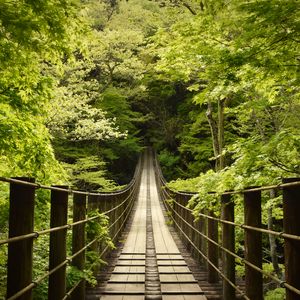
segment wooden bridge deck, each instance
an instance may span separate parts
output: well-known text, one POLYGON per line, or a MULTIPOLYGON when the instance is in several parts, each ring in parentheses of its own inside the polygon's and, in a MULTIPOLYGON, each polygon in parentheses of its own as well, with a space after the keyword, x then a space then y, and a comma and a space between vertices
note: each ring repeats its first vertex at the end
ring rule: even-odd
POLYGON ((103 290, 97 295, 98 299, 107 300, 138 300, 142 299, 203 300, 207 299, 198 284, 180 252, 167 226, 159 200, 154 171, 151 155, 144 155, 140 187, 136 208, 129 234, 109 279, 103 290))

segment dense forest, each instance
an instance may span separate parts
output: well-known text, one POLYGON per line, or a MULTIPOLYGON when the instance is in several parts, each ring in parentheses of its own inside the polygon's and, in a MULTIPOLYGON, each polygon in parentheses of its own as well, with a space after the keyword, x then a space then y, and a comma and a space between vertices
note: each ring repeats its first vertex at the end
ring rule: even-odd
MULTIPOLYGON (((93 191, 111 191, 128 183, 132 177, 137 159, 145 146, 153 146, 157 153, 164 175, 174 189, 200 192, 191 202, 196 211, 209 205, 215 205, 215 195, 207 196, 207 192, 215 191, 219 194, 225 191, 267 184, 278 184, 282 177, 298 177, 300 173, 300 102, 299 98, 300 36, 300 9, 298 0, 130 0, 126 1, 110 0, 1 0, 0 8, 0 177, 29 176, 44 184, 65 183, 77 189, 93 191)), ((0 220, 1 232, 7 232, 8 197, 6 184, 0 184, 0 220)), ((36 214, 40 214, 40 228, 46 221, 49 208, 44 191, 40 192, 36 214)), ((276 196, 264 200, 264 208, 271 213, 271 218, 281 219, 281 210, 276 196)), ((1 269, 5 260, 6 249, 0 250, 1 269)), ((44 299, 43 286, 34 299, 44 299)), ((45 254, 41 252, 38 260, 43 263, 45 254)))

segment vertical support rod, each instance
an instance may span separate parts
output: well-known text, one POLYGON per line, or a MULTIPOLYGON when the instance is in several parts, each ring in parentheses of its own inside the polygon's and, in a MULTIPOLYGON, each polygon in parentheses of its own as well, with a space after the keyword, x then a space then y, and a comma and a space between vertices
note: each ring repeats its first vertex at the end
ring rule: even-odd
MULTIPOLYGON (((292 187, 285 187, 283 190, 283 210, 284 216, 283 220, 284 232, 286 233, 300 236, 300 220, 299 216, 300 206, 300 185, 292 187)), ((285 278, 287 283, 300 290, 300 241, 293 240, 287 238, 284 245, 285 263, 285 278)), ((286 300, 296 300, 300 299, 300 296, 287 289, 286 292, 286 300)), ((300 181, 300 178, 287 178, 283 179, 283 183, 288 183, 293 182, 300 181)))
MULTIPOLYGON (((59 227, 67 224, 68 210, 68 191, 61 191, 51 190, 51 207, 50 228, 59 227)), ((50 241, 49 264, 49 270, 53 269, 66 260, 66 241, 67 229, 62 229, 50 233, 50 241)), ((49 276, 48 291, 48 300, 54 300, 61 299, 65 296, 66 290, 66 265, 63 266, 49 276)), ((60 188, 67 189, 67 186, 55 186, 60 188)))
MULTIPOLYGON (((195 230, 191 227, 190 226, 191 230, 191 241, 192 241, 195 246, 197 242, 197 236, 195 230)), ((189 212, 190 221, 190 225, 194 227, 195 227, 195 223, 193 214, 191 213, 193 212, 189 212)), ((191 248, 191 255, 195 258, 196 258, 197 252, 193 246, 191 248)))
MULTIPOLYGON (((98 205, 98 195, 90 195, 92 194, 88 195, 88 204, 87 206, 88 216, 92 216, 93 215, 92 213, 97 211, 98 205)), ((89 222, 88 225, 92 229, 87 231, 87 239, 88 243, 93 241, 96 237, 94 226, 93 225, 92 226, 93 222, 97 222, 100 220, 96 219, 89 222)), ((97 253, 99 253, 99 241, 96 240, 94 243, 92 243, 88 250, 97 253)), ((93 265, 92 268, 92 270, 94 274, 98 271, 98 267, 93 265)))
MULTIPOLYGON (((208 219, 207 222, 207 231, 208 237, 216 242, 218 242, 218 224, 216 220, 208 219)), ((209 260, 213 263, 214 266, 218 268, 218 247, 212 243, 213 242, 208 241, 207 255, 209 260)), ((208 263, 208 282, 213 283, 214 283, 218 282, 219 278, 218 276, 218 272, 208 263)), ((215 217, 215 215, 213 211, 209 211, 208 213, 210 217, 215 217)))
MULTIPOLYGON (((196 241, 196 237, 195 232, 193 228, 189 226, 190 232, 190 239, 193 243, 194 245, 196 241)), ((194 226, 194 217, 191 211, 188 211, 188 221, 191 226, 194 226)), ((194 258, 196 253, 194 248, 191 244, 191 253, 194 258)))
MULTIPOLYGON (((186 210, 186 220, 192 227, 193 225, 193 217, 192 213, 188 210, 186 210)), ((191 227, 187 225, 187 233, 190 240, 194 243, 194 231, 191 227)), ((190 198, 188 195, 184 195, 185 207, 186 207, 190 198)), ((193 255, 194 251, 194 248, 193 248, 191 243, 189 241, 189 249, 192 255, 193 255)))
MULTIPOLYGON (((195 232, 195 244, 199 250, 203 253, 202 244, 202 237, 199 233, 195 232)), ((194 224, 194 226, 198 231, 202 233, 203 231, 203 227, 202 229, 203 222, 202 224, 201 219, 198 219, 194 224)), ((195 257, 197 261, 201 264, 203 263, 203 258, 201 254, 197 251, 195 253, 195 257)))
POLYGON ((179 236, 182 241, 183 236, 181 230, 180 231, 182 222, 180 217, 178 216, 181 216, 181 207, 179 206, 180 202, 180 200, 178 196, 174 193, 173 195, 174 201, 174 207, 177 214, 174 212, 176 223, 177 221, 177 225, 176 231, 179 236))
MULTIPOLYGON (((80 194, 74 194, 73 203, 73 223, 86 219, 86 195, 80 194)), ((83 223, 73 227, 72 234, 72 253, 73 255, 85 247, 85 223, 83 223)), ((80 283, 77 288, 73 291, 72 296, 73 300, 85 300, 85 283, 86 285, 85 279, 82 279, 80 283)), ((83 251, 72 260, 72 265, 81 271, 83 271, 85 267, 85 251, 83 251)))
MULTIPOLYGON (((131 213, 134 203, 135 198, 136 200, 135 195, 135 190, 134 192, 135 186, 132 186, 131 191, 132 193, 129 199, 127 212, 126 215, 126 220, 125 225, 126 227, 127 226, 130 213, 131 213)), ((123 229, 124 230, 125 227, 123 229)))
MULTIPOLYGON (((261 228, 261 191, 247 192, 247 190, 244 194, 244 211, 245 225, 261 228)), ((245 229, 245 259, 256 266, 262 269, 262 234, 259 232, 245 229)), ((262 274, 249 266, 245 264, 245 285, 246 294, 250 299, 263 300, 263 281, 262 274)))
MULTIPOLYGON (((7 282, 7 298, 8 298, 27 286, 32 282, 33 247, 33 238, 23 240, 8 244, 7 282)), ((16 236, 24 235, 33 232, 34 228, 34 203, 35 187, 31 186, 23 185, 16 183, 10 183, 10 199, 9 222, 9 238, 16 236)), ((17 299, 23 300, 32 300, 32 291, 30 290, 17 299)), ((33 183, 35 182, 35 179, 21 177, 16 179, 33 183)))
MULTIPOLYGON (((98 195, 97 206, 99 213, 103 213, 105 211, 110 209, 110 197, 109 195, 101 196, 100 194, 98 195)), ((98 244, 99 246, 99 254, 104 250, 106 246, 104 242, 101 239, 98 244)), ((99 258, 105 260, 106 254, 107 256, 107 252, 106 250, 102 257, 99 258)), ((100 265, 96 267, 99 269, 100 267, 100 265)), ((110 217, 110 214, 108 214, 107 217, 110 217)), ((109 222, 108 224, 110 224, 109 222)))
MULTIPOLYGON (((234 225, 227 224, 222 222, 222 246, 230 251, 235 253, 235 229, 234 225)), ((227 221, 234 222, 234 203, 231 199, 231 195, 221 195, 221 218, 227 221)), ((223 251, 222 256, 222 263, 224 275, 235 285, 235 258, 231 255, 223 251)), ((230 300, 235 299, 235 289, 223 278, 223 300, 230 300)))
MULTIPOLYGON (((178 218, 176 214, 176 211, 178 214, 178 209, 177 200, 175 196, 175 194, 174 196, 170 190, 168 190, 168 194, 169 192, 172 196, 172 202, 170 204, 173 209, 173 210, 167 205, 165 205, 166 211, 170 211, 169 212, 177 224, 178 224, 178 218)), ((177 227, 176 223, 172 224, 178 233, 179 231, 177 227)), ((172 220, 171 216, 169 219, 172 220)))

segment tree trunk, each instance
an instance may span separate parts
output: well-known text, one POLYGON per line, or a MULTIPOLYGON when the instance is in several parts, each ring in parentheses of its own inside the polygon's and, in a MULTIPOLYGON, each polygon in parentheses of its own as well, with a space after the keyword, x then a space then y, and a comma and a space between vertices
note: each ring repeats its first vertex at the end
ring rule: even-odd
POLYGON ((224 140, 224 113, 226 101, 226 99, 223 99, 218 101, 218 133, 219 151, 219 170, 222 170, 225 166, 225 159, 223 154, 224 140))
POLYGON ((218 125, 213 116, 213 106, 211 102, 209 101, 207 105, 207 109, 206 114, 208 121, 210 127, 213 145, 214 156, 215 156, 216 160, 215 167, 217 171, 219 168, 219 162, 218 155, 219 157, 219 152, 220 146, 219 148, 218 131, 218 125))
MULTIPOLYGON (((275 237, 273 234, 269 234, 270 254, 274 270, 279 278, 281 279, 282 277, 282 272, 279 266, 278 262, 278 258, 276 248, 276 242, 275 237)), ((268 230, 273 230, 273 224, 272 209, 271 205, 268 209, 268 230)), ((276 197, 276 194, 274 189, 273 189, 271 190, 270 191, 270 198, 273 199, 276 197)))

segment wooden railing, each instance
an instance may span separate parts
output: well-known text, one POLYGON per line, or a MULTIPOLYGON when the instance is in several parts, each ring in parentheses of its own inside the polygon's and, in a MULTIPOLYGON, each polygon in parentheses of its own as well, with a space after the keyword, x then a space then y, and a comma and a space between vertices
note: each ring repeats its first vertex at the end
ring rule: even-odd
POLYGON ((162 200, 179 235, 195 258, 207 267, 207 280, 211 283, 217 282, 221 279, 223 283, 222 299, 227 300, 236 299, 237 294, 244 299, 258 300, 263 299, 263 277, 268 278, 277 284, 277 286, 285 288, 287 300, 300 300, 300 178, 294 178, 284 179, 282 183, 277 185, 258 187, 238 191, 226 192, 220 196, 221 211, 217 212, 205 208, 197 215, 193 215, 193 210, 187 207, 189 200, 197 193, 189 193, 170 190, 161 172, 159 164, 155 160, 156 178, 162 200), (285 274, 284 278, 279 278, 274 274, 263 270, 262 234, 271 235, 281 240, 284 244, 284 258, 285 274), (272 190, 282 191, 283 227, 281 231, 268 230, 266 225, 262 224, 261 193, 272 190), (236 201, 233 196, 235 194, 242 194, 242 206, 244 210, 244 223, 236 222, 234 214, 236 201), (236 228, 240 228, 244 232, 243 253, 235 252, 235 236, 236 228), (244 286, 239 286, 236 282, 236 261, 243 265, 245 269, 244 286), (220 214, 220 218, 215 216, 220 214))
MULTIPOLYGON (((85 225, 95 222, 106 216, 108 220, 107 229, 112 242, 117 241, 121 234, 132 209, 137 194, 140 177, 140 162, 139 162, 132 180, 126 188, 115 192, 105 193, 95 193, 73 190, 65 186, 47 186, 35 183, 33 178, 0 178, 0 181, 10 183, 10 189, 9 200, 10 204, 9 213, 9 233, 7 238, 0 241, 2 247, 8 246, 7 271, 7 300, 12 300, 16 299, 29 300, 33 298, 33 289, 48 279, 48 299, 55 300, 67 299, 82 300, 85 296, 85 280, 81 277, 67 292, 66 283, 66 268, 69 264, 76 267, 79 271, 84 271, 86 267, 86 250, 91 249, 97 252, 99 258, 103 259, 109 250, 109 246, 101 241, 102 237, 95 232, 86 233, 85 225), (35 231, 34 221, 35 195, 37 189, 50 190, 51 194, 50 204, 51 206, 50 227, 39 231, 35 231), (49 269, 41 276, 33 280, 34 241, 40 237, 50 234, 49 249, 44 249, 49 251, 49 269), (72 233, 72 250, 67 249, 67 234, 70 229, 72 233), (72 222, 68 222, 68 216, 72 215, 72 222), (92 210, 98 212, 91 215, 92 210), (71 256, 67 255, 71 250, 71 256)), ((90 268, 94 268, 93 263, 90 268)))

